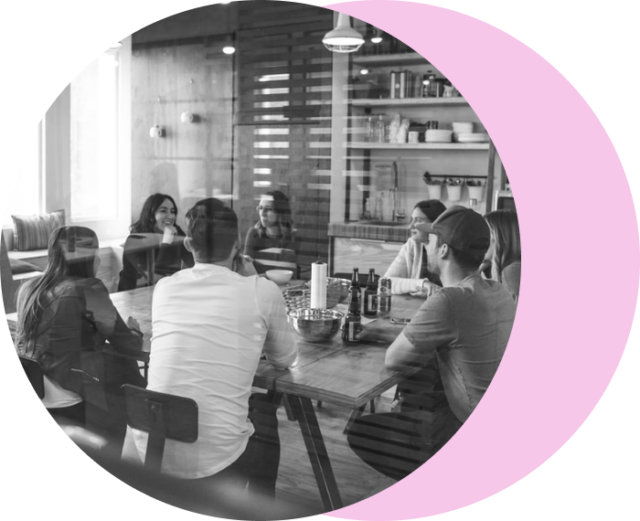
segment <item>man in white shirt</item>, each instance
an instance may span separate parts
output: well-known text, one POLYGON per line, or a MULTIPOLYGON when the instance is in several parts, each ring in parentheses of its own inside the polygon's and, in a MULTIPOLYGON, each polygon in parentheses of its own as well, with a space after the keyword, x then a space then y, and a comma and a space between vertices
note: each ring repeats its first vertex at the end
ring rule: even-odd
MULTIPOLYGON (((198 439, 193 445, 167 440, 161 472, 182 479, 221 479, 239 482, 264 495, 274 496, 280 447, 277 432, 276 406, 265 403, 265 395, 254 395, 250 401, 252 383, 263 351, 271 364, 280 369, 290 367, 297 358, 297 348, 286 319, 284 298, 274 283, 258 276, 251 262, 239 254, 238 223, 236 214, 216 199, 207 199, 197 203, 187 214, 186 247, 194 254, 195 266, 160 280, 154 291, 152 314, 152 334, 148 389, 194 399, 198 405, 198 439), (263 422, 256 422, 249 403, 258 405, 263 422)), ((132 431, 139 457, 143 458, 146 448, 146 433, 132 431)))

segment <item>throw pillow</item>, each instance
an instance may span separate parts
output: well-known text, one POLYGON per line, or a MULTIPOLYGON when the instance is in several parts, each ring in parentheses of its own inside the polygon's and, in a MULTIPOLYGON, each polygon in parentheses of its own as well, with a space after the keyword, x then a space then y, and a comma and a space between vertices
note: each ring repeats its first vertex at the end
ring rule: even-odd
POLYGON ((43 271, 39 267, 31 263, 22 260, 16 259, 11 259, 10 257, 9 262, 10 260, 11 271, 12 275, 22 274, 37 271, 43 271))
POLYGON ((14 227, 14 246, 17 251, 26 251, 44 249, 48 248, 48 241, 51 234, 55 229, 65 224, 65 219, 64 210, 60 210, 51 213, 39 215, 12 215, 14 227))

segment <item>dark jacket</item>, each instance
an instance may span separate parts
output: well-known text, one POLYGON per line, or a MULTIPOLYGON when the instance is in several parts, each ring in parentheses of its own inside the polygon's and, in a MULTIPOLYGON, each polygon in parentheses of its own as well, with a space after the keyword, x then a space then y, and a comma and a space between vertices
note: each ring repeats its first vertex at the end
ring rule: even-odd
MULTIPOLYGON (((187 250, 182 242, 170 244, 161 244, 162 235, 158 234, 157 245, 142 251, 138 246, 141 240, 140 235, 133 233, 125 241, 123 256, 123 269, 120 273, 118 291, 130 290, 135 288, 149 285, 147 255, 155 255, 155 269, 154 280, 170 275, 186 267, 193 267, 194 261, 192 254, 187 250)), ((184 232, 178 227, 178 236, 184 237, 184 232)))
POLYGON ((245 241, 244 254, 249 256, 255 260, 254 264, 258 273, 263 273, 270 269, 276 268, 293 269, 295 274, 297 261, 295 240, 292 236, 288 240, 281 236, 277 238, 268 237, 260 228, 259 223, 248 230, 245 241))
POLYGON ((107 289, 99 279, 89 278, 68 277, 55 287, 43 311, 36 336, 26 345, 21 342, 17 343, 20 355, 35 359, 41 364, 44 374, 65 388, 83 395, 83 374, 77 370, 83 371, 98 379, 104 378, 98 363, 100 357, 91 356, 104 350, 106 341, 120 354, 134 356, 140 352, 142 347, 142 337, 128 328, 111 301, 107 289))

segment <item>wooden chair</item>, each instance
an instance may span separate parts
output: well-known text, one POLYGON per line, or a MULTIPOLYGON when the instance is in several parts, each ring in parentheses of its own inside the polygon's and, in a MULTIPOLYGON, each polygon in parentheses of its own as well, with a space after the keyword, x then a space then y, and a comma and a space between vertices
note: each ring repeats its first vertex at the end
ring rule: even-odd
POLYGON ((19 358, 26 375, 30 382, 34 390, 40 399, 44 398, 45 393, 44 388, 44 376, 40 364, 35 360, 20 356, 19 358))
MULTIPOLYGON (((20 365, 36 396, 41 400, 45 397, 45 379, 41 364, 32 358, 27 358, 17 354, 20 365)), ((74 417, 69 416, 68 411, 72 410, 73 406, 56 408, 44 407, 57 424, 67 424, 71 421, 75 424, 84 425, 84 421, 74 417)))
POLYGON ((166 438, 185 443, 194 443, 198 437, 198 407, 196 402, 192 399, 148 390, 125 383, 122 387, 125 400, 127 423, 131 428, 149 433, 145 458, 145 469, 159 473, 161 468, 166 438))

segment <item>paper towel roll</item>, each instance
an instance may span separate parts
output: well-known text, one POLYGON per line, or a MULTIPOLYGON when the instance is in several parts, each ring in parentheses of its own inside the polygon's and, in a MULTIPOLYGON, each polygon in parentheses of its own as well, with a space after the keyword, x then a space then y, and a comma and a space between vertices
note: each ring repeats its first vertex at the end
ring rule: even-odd
POLYGON ((325 309, 326 307, 327 268, 327 264, 320 262, 316 262, 311 265, 312 270, 311 275, 311 284, 310 307, 318 309, 325 309))

